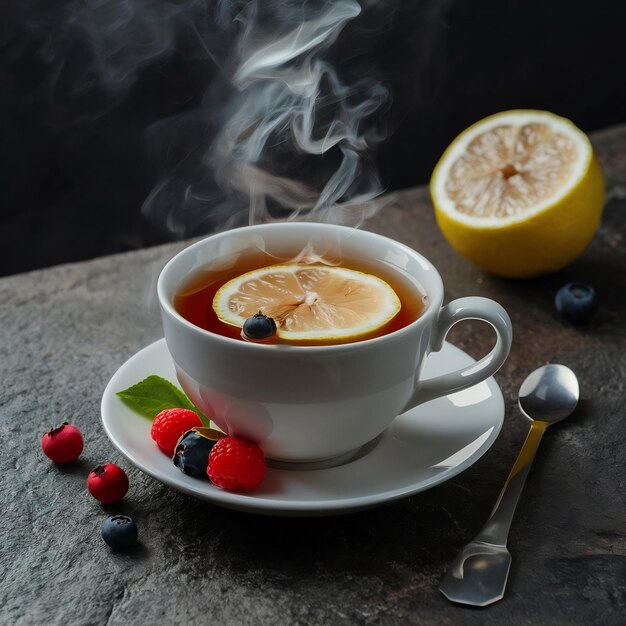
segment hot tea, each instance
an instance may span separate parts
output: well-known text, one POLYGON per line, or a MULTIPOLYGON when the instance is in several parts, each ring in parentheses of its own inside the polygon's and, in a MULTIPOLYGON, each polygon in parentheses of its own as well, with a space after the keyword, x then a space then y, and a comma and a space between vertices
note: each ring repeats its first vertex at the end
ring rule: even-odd
MULTIPOLYGON (((191 276, 176 293, 173 304, 178 313, 195 325, 215 334, 242 340, 240 323, 236 323, 237 315, 222 314, 220 306, 225 290, 230 294, 243 283, 249 290, 241 296, 248 310, 244 316, 251 315, 258 310, 273 316, 282 330, 274 342, 302 345, 329 345, 370 339, 399 330, 419 318, 427 305, 427 299, 421 286, 411 277, 397 268, 382 262, 353 258, 342 258, 339 262, 332 258, 277 258, 260 249, 241 255, 226 267, 208 267, 191 276), (318 336, 313 333, 288 333, 289 327, 297 326, 302 320, 285 317, 286 307, 275 306, 269 311, 263 310, 267 305, 267 298, 254 299, 255 288, 260 284, 267 286, 270 278, 275 281, 269 288, 285 291, 299 279, 298 285, 291 288, 302 290, 301 305, 310 305, 317 297, 315 283, 323 278, 319 283, 327 295, 336 285, 344 290, 340 295, 351 298, 357 311, 348 311, 356 317, 369 307, 381 322, 372 324, 374 330, 355 333, 335 333, 328 330, 318 336), (350 293, 353 284, 362 288, 363 294, 350 293), (303 283, 312 285, 311 291, 303 291, 301 287, 303 283), (373 310, 378 306, 380 311, 373 310)), ((330 306, 324 313, 332 327, 332 314, 336 314, 339 307, 330 306)))
MULTIPOLYGON (((426 402, 486 381, 503 364, 511 346, 511 324, 505 311, 496 303, 481 297, 462 298, 443 305, 444 290, 441 278, 434 266, 419 253, 398 242, 369 231, 328 224, 295 221, 270 223, 227 230, 195 243, 178 253, 162 270, 157 285, 166 342, 180 385, 200 410, 225 431, 258 443, 268 458, 292 462, 324 462, 355 451, 377 437, 402 413, 426 402), (336 345, 334 341, 308 347, 257 344, 239 339, 241 328, 229 328, 214 315, 213 302, 217 293, 246 272, 274 266, 301 264, 316 260, 310 249, 323 257, 318 264, 363 272, 385 280, 399 299, 399 311, 385 328, 379 328, 372 339, 336 345), (467 357, 458 360, 459 369, 441 368, 441 359, 436 359, 435 378, 422 377, 423 366, 430 354, 441 349, 451 325, 467 319, 486 320, 496 331, 496 345, 478 365, 467 357)), ((321 289, 317 293, 324 303, 325 294, 321 289)))

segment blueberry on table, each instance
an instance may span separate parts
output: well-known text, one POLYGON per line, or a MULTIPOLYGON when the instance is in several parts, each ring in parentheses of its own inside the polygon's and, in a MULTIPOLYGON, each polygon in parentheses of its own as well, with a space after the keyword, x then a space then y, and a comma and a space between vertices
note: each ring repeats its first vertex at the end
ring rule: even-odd
POLYGON ((245 321, 243 327, 243 335, 250 340, 266 340, 276 334, 277 328, 274 319, 265 315, 260 311, 245 321))
POLYGON ((581 323, 586 321, 591 317, 597 306, 597 294, 594 288, 583 283, 571 282, 560 288, 556 294, 555 299, 555 305, 558 312, 566 319, 574 323, 581 323))
POLYGON ((116 515, 110 517, 104 521, 101 527, 101 534, 104 541, 114 550, 122 550, 127 549, 133 545, 137 539, 138 535, 138 529, 134 521, 130 517, 122 515, 116 515))

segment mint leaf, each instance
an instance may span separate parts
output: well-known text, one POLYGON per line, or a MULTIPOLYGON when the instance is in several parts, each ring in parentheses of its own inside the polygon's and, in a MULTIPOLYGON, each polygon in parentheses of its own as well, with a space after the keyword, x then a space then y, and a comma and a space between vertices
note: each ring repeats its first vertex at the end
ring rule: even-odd
POLYGON ((163 410, 173 408, 185 408, 195 411, 200 417, 205 426, 209 426, 209 421, 198 409, 181 390, 164 378, 152 374, 138 383, 115 394, 132 409, 143 416, 152 419, 163 410))

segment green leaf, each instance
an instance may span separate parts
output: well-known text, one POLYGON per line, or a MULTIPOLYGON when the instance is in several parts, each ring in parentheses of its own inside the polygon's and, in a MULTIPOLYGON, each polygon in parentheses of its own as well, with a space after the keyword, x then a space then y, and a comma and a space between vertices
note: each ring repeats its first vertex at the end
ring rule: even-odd
POLYGON ((152 374, 138 383, 116 394, 127 405, 132 409, 143 416, 152 419, 163 410, 173 408, 185 408, 195 411, 200 417, 205 426, 209 426, 210 422, 198 409, 181 390, 164 378, 152 374))

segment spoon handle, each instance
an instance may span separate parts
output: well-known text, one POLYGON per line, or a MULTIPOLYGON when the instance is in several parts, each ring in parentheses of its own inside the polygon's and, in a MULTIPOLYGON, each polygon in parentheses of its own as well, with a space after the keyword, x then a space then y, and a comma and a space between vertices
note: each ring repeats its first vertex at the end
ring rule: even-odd
POLYGON ((492 512, 484 526, 474 540, 497 546, 506 547, 509 531, 518 502, 537 450, 544 432, 549 424, 543 421, 533 421, 525 441, 513 467, 502 489, 492 512))

